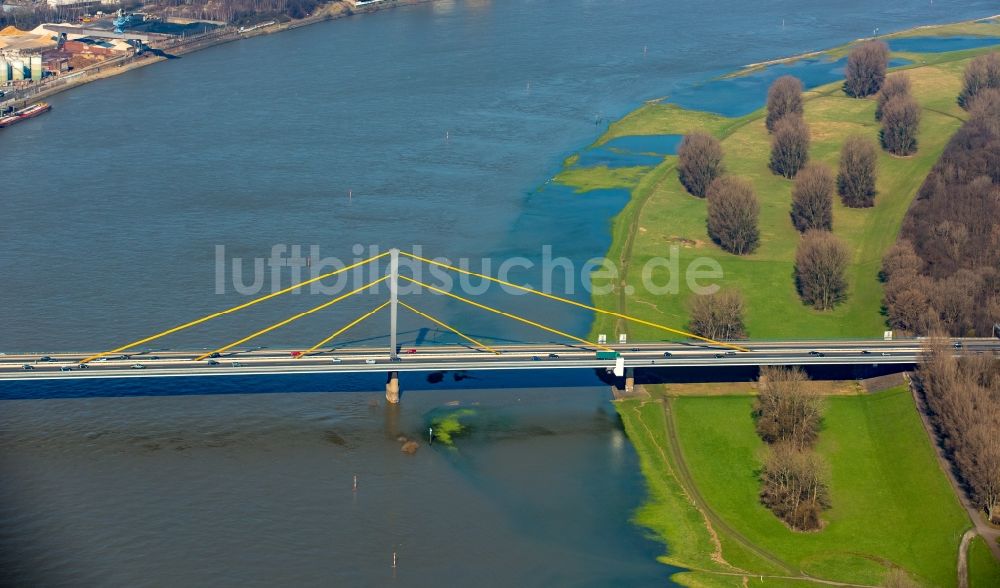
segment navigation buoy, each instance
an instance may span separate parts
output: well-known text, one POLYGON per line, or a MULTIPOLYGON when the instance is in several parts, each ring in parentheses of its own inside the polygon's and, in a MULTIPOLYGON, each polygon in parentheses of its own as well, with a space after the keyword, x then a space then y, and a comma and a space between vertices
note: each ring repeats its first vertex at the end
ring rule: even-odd
POLYGON ((393 551, 393 560, 392 567, 394 570, 397 566, 397 555, 396 551, 393 551))
POLYGON ((358 484, 358 478, 357 474, 354 474, 353 479, 353 491, 357 492, 358 484))

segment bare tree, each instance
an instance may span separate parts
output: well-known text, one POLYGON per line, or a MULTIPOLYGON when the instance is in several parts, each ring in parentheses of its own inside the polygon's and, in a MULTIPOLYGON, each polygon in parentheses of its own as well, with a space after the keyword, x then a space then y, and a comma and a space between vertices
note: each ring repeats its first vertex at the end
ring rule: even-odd
MULTIPOLYGON (((978 92, 974 98, 970 100, 971 106, 969 107, 970 119, 973 123, 982 128, 994 137, 1000 137, 1000 89, 989 88, 978 92)), ((998 179, 995 183, 1000 183, 998 179)))
POLYGON ((792 194, 791 218, 794 225, 798 231, 803 232, 810 229, 832 230, 832 195, 834 187, 834 182, 832 174, 827 166, 819 163, 810 163, 796 176, 792 194))
POLYGON ((778 78, 771 85, 768 92, 766 126, 769 132, 773 131, 777 122, 786 115, 792 114, 802 116, 803 110, 802 92, 803 88, 801 81, 793 76, 786 75, 778 78))
POLYGON ((889 100, 885 105, 882 112, 882 129, 881 133, 883 146, 889 152, 895 155, 904 156, 914 153, 917 149, 917 136, 920 118, 920 108, 916 101, 909 95, 897 95, 889 100))
POLYGON ((707 223, 708 235, 725 250, 738 255, 748 254, 755 250, 759 242, 759 231, 758 226, 759 204, 750 182, 731 176, 724 176, 712 182, 707 193, 707 223))
POLYGON ((872 40, 861 43, 854 48, 849 55, 845 74, 846 78, 843 88, 848 96, 859 98, 872 95, 879 91, 884 81, 889 58, 889 48, 884 42, 872 40))
POLYGON ((886 104, 891 98, 901 95, 910 95, 911 86, 909 77, 906 73, 900 72, 887 77, 882 87, 877 96, 875 116, 876 120, 882 120, 882 112, 886 104))
POLYGON ((987 89, 1000 89, 1000 53, 993 52, 977 57, 970 62, 965 71, 963 88, 958 96, 958 104, 968 110, 973 98, 981 91, 987 89))
POLYGON ((678 149, 678 173, 680 181, 691 194, 700 197, 704 197, 710 184, 724 173, 723 158, 723 153, 720 142, 710 135, 702 133, 692 133, 685 136, 678 149))
POLYGON ((754 405, 754 414, 758 434, 766 443, 786 443, 797 449, 806 449, 812 446, 818 437, 822 422, 823 403, 821 397, 813 392, 807 385, 808 379, 803 371, 798 368, 772 367, 766 366, 761 369, 759 384, 759 394, 754 405))
POLYGON ((826 467, 821 458, 812 451, 801 451, 783 442, 772 447, 765 461, 761 476, 762 478, 761 502, 792 528, 801 531, 817 530, 822 526, 821 514, 830 504, 826 467))
POLYGON ((772 142, 770 169, 775 173, 788 178, 793 178, 808 160, 809 143, 810 139, 808 126, 800 116, 789 115, 780 119, 775 126, 772 142))
POLYGON ((744 303, 742 295, 736 290, 721 290, 709 295, 695 295, 689 303, 690 328, 693 333, 714 340, 732 340, 746 338, 746 331, 744 323, 744 303))
POLYGON ((877 153, 875 145, 870 141, 860 136, 852 136, 847 138, 841 150, 840 165, 837 181, 839 193, 845 206, 852 207, 869 207, 874 205, 874 198, 876 193, 877 153))
POLYGON ((796 283, 800 296, 804 302, 820 310, 829 310, 847 297, 846 269, 850 260, 850 250, 844 242, 830 232, 817 230, 808 230, 803 236, 796 251, 795 272, 796 283))

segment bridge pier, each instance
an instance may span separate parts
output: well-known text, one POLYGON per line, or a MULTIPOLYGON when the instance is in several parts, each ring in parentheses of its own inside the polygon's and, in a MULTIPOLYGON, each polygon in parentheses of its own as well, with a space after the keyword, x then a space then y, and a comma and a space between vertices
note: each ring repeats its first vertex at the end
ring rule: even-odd
POLYGON ((398 404, 400 399, 400 393, 398 377, 398 372, 392 370, 388 375, 386 386, 386 399, 389 404, 398 404))
POLYGON ((635 380, 634 375, 634 368, 629 367, 625 369, 624 380, 624 390, 626 394, 631 394, 634 390, 634 384, 635 380))

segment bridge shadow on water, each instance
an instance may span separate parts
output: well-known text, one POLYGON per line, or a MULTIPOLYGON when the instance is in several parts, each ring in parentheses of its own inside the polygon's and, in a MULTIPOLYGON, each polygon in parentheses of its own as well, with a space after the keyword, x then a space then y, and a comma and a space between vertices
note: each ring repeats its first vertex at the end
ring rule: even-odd
MULTIPOLYGON (((298 393, 361 392, 384 393, 386 373, 320 374, 187 376, 99 379, 65 379, 30 381, 0 382, 0 400, 78 398, 298 393)), ((542 368, 530 370, 436 371, 398 373, 403 395, 425 391, 464 390, 498 390, 544 388, 584 388, 621 386, 623 381, 604 369, 581 368, 577 369, 542 368)), ((757 379, 759 372, 757 367, 639 368, 635 372, 636 384, 680 383, 749 382, 757 379)), ((886 365, 882 366, 808 366, 804 369, 812 380, 858 380, 906 371, 906 366, 886 365)))

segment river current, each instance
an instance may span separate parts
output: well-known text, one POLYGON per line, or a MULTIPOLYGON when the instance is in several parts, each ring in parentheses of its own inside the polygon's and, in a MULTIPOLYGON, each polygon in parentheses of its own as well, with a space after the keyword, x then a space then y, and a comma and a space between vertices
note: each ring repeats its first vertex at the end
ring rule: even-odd
MULTIPOLYGON (((267 258, 275 246, 300 246, 309 270, 325 256, 345 259, 394 246, 458 260, 522 256, 540 263, 545 245, 578 267, 608 248, 610 221, 629 196, 612 190, 578 195, 547 182, 565 157, 592 142, 611 121, 650 99, 678 94, 741 65, 821 49, 880 32, 995 13, 994 1, 805 2, 514 0, 504 2, 440 0, 216 47, 53 96, 53 112, 0 133, 0 298, 0 351, 102 349, 248 299, 233 286, 232 257, 242 258, 248 284, 254 258, 267 258), (216 257, 224 247, 221 290, 216 257)), ((531 380, 487 373, 473 379, 405 377, 402 408, 385 408, 375 378, 183 381, 77 386, 0 387, 0 578, 56 585, 555 585, 645 585, 666 583, 671 570, 654 560, 665 549, 628 522, 645 495, 637 460, 614 415, 606 387, 590 374, 550 374, 531 380), (455 406, 470 409, 469 432, 452 447, 427 446, 426 429, 436 414, 455 406), (422 443, 415 456, 400 452, 400 435, 422 443)), ((234 339, 323 300, 307 293, 171 337, 163 346, 202 346, 234 339)), ((541 340, 549 337, 424 293, 412 303, 474 334, 504 340, 541 340)), ((274 332, 263 345, 314 343, 379 300, 354 297, 314 319, 274 332)), ((491 291, 481 299, 577 334, 586 333, 591 316, 491 291)), ((433 341, 442 336, 417 318, 405 318, 403 341, 433 341)), ((360 326, 350 339, 377 344, 387 325, 377 318, 360 326)), ((554 288, 586 301, 582 274, 556 277, 554 288)), ((265 292, 293 278, 288 267, 263 274, 265 292)), ((536 267, 515 272, 517 279, 542 283, 536 267)))

